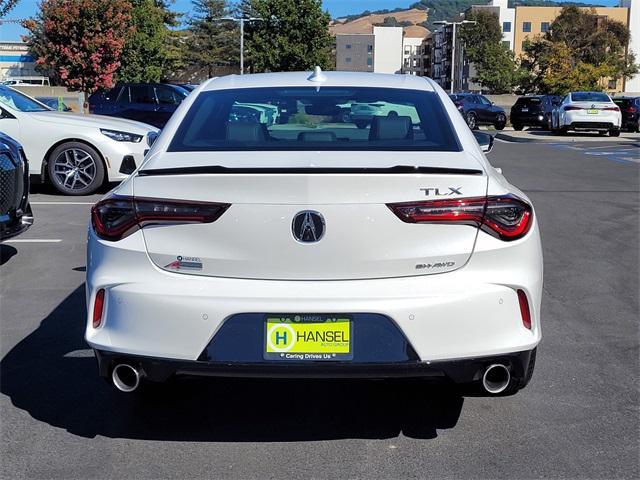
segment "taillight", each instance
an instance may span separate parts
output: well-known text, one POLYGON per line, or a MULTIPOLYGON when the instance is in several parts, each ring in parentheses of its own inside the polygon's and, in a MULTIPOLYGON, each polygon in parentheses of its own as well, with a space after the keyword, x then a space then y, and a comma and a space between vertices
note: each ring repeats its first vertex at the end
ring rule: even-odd
POLYGON ((636 113, 637 111, 637 109, 635 107, 631 106, 629 107, 625 110, 628 113, 636 113))
POLYGON ((212 223, 222 215, 230 205, 218 203, 198 202, 117 196, 104 199, 93 206, 91 216, 94 229, 97 235, 103 239, 113 241, 120 240, 146 225, 201 223, 212 223))
POLYGON ((566 106, 562 108, 564 109, 564 111, 581 110, 583 110, 583 108, 576 106, 566 106))
POLYGON ((498 196, 436 200, 420 202, 398 203, 386 205, 402 220, 408 223, 440 223, 474 225, 493 236, 505 241, 511 241, 523 237, 531 228, 533 217, 532 209, 530 205, 517 197, 510 195, 498 196))
POLYGON ((619 107, 615 106, 613 107, 606 107, 601 110, 608 111, 620 111, 619 107))
POLYGON ((92 322, 93 328, 97 328, 101 325, 102 321, 102 317, 104 305, 104 301, 105 289, 99 289, 96 294, 94 302, 93 317, 92 322))
POLYGON ((526 293, 522 290, 518 288, 517 292, 523 325, 528 329, 531 330, 532 327, 531 322, 531 318, 529 305, 528 300, 526 293))

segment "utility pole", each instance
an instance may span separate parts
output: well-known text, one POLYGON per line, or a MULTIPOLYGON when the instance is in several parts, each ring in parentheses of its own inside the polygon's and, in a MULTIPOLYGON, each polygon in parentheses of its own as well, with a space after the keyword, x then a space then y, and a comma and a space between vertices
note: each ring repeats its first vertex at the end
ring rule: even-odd
POLYGON ((455 72, 456 33, 456 27, 460 25, 476 24, 478 23, 475 21, 464 20, 460 22, 438 21, 433 23, 446 26, 451 25, 452 27, 452 36, 451 59, 451 73, 450 94, 454 94, 455 72))
POLYGON ((244 75, 244 26, 245 22, 256 21, 261 21, 265 19, 258 17, 237 17, 225 16, 227 17, 222 17, 218 20, 222 20, 233 21, 239 23, 240 31, 240 75, 244 75))

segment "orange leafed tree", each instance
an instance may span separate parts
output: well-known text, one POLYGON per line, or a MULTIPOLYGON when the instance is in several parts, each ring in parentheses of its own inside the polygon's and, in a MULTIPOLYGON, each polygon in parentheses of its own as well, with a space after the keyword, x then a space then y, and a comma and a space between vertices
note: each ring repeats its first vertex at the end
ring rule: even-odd
POLYGON ((24 38, 35 57, 39 69, 54 78, 57 82, 73 91, 79 91, 89 94, 99 89, 112 87, 114 83, 114 75, 120 64, 120 57, 127 37, 132 33, 131 18, 131 3, 125 0, 44 0, 40 4, 40 10, 36 17, 25 21, 23 25, 30 33, 24 38))

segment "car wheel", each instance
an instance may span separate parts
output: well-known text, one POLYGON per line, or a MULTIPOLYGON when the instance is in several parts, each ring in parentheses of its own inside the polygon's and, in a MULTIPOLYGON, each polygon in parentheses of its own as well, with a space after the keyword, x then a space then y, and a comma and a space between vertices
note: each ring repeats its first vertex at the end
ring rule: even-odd
POLYGON ((466 114, 465 119, 467 124, 471 130, 473 130, 477 128, 477 118, 475 114, 476 113, 470 112, 466 114))
POLYGON ((513 126, 514 130, 519 131, 523 130, 523 125, 515 124, 513 124, 513 126))
POLYGON ((368 122, 364 121, 355 121, 355 123, 358 129, 363 129, 367 127, 368 122))
POLYGON ((604 136, 609 132, 606 130, 599 130, 598 133, 599 136, 604 136))
POLYGON ((502 114, 498 114, 496 118, 496 122, 494 123, 494 127, 498 130, 502 130, 505 128, 506 124, 506 118, 507 117, 502 114))
POLYGON ((620 130, 618 129, 613 129, 609 130, 609 136, 614 137, 619 137, 620 135, 620 130))
POLYGON ((87 195, 96 191, 102 184, 105 176, 104 165, 100 156, 95 149, 86 144, 78 142, 68 142, 57 147, 48 158, 48 173, 53 186, 61 193, 67 195, 87 195))

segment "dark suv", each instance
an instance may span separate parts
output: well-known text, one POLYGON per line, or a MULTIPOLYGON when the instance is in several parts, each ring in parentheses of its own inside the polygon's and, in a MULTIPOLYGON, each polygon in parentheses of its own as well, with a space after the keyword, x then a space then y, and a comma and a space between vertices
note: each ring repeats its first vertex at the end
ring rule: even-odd
POLYGON ((504 129, 507 121, 507 117, 504 109, 495 105, 483 95, 467 93, 462 93, 458 94, 451 94, 450 97, 465 119, 470 129, 475 129, 480 125, 492 125, 498 130, 504 129))
POLYGON ((7 135, 0 133, 0 240, 4 240, 23 232, 33 224, 33 218, 28 199, 29 189, 29 172, 27 160, 21 145, 7 135))
POLYGON ((562 97, 554 95, 527 95, 519 98, 512 107, 510 113, 511 124, 515 130, 521 130, 526 126, 535 126, 550 129, 552 109, 561 103, 562 97))
POLYGON ((632 132, 640 132, 640 97, 619 97, 617 98, 613 98, 614 103, 620 108, 622 116, 622 128, 632 132))
POLYGON ((95 93, 89 97, 89 109, 91 113, 125 118, 146 123, 162 129, 175 110, 190 92, 179 86, 170 84, 132 83, 130 84, 120 84, 110 90, 100 91, 95 93))

